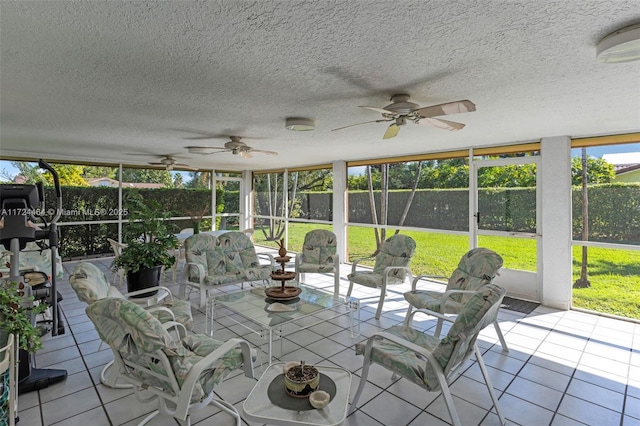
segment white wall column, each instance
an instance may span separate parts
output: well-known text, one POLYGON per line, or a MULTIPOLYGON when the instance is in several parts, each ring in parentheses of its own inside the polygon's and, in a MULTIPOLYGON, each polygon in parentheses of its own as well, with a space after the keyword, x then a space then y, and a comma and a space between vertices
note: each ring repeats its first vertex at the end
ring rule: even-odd
POLYGON ((252 172, 248 170, 244 170, 242 173, 242 181, 240 187, 240 229, 243 230, 253 227, 253 225, 250 217, 252 213, 252 172))
POLYGON ((337 161, 333 163, 333 227, 337 240, 337 251, 341 264, 347 261, 346 257, 347 253, 347 235, 346 228, 347 206, 347 167, 345 161, 337 161))
POLYGON ((541 298, 543 305, 561 309, 567 309, 571 308, 572 288, 572 212, 571 171, 571 139, 566 136, 541 138, 541 174, 542 202, 541 208, 542 216, 542 263, 542 279, 541 298))

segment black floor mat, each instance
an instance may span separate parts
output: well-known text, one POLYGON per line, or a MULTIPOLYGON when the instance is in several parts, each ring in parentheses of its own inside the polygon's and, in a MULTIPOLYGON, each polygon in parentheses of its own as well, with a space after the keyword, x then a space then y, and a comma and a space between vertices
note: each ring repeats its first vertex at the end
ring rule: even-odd
POLYGON ((535 310, 540 304, 540 303, 528 301, 523 300, 509 297, 504 297, 503 302, 501 305, 501 309, 506 309, 522 313, 528 314, 535 310))

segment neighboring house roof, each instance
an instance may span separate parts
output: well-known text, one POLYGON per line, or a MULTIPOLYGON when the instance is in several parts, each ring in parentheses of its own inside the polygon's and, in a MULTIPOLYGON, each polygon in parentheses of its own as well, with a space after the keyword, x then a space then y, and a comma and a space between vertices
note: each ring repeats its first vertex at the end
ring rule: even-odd
MULTIPOLYGON (((106 177, 102 177, 100 178, 90 178, 86 180, 89 185, 94 187, 101 186, 118 187, 119 181, 106 177)), ((159 183, 138 183, 122 182, 123 187, 138 188, 145 188, 149 189, 158 188, 163 188, 165 184, 159 183)))
POLYGON ((635 165, 626 166, 622 166, 618 169, 616 169, 616 175, 620 175, 631 172, 640 170, 640 164, 633 164, 635 165))
POLYGON ((640 167, 640 152, 630 152, 626 153, 620 153, 604 154, 601 158, 609 163, 614 165, 614 170, 618 176, 618 174, 625 173, 636 169, 632 167, 640 167))

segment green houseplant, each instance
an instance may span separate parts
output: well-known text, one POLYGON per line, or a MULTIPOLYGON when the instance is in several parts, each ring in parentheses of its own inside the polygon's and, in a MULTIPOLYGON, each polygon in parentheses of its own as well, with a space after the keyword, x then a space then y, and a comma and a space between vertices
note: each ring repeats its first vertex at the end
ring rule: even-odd
POLYGON ((146 201, 138 192, 132 191, 125 197, 125 205, 129 214, 128 223, 124 233, 125 237, 124 241, 127 245, 112 263, 112 270, 124 269, 127 274, 127 283, 129 292, 135 291, 159 285, 161 268, 170 268, 176 260, 174 254, 178 244, 178 240, 170 230, 169 223, 165 221, 170 215, 163 210, 158 202, 152 200, 146 201))
POLYGON ((44 303, 33 307, 33 298, 27 299, 23 298, 18 282, 11 281, 5 278, 0 284, 0 332, 5 335, 14 334, 17 339, 17 344, 19 348, 29 352, 33 352, 42 347, 41 339, 42 331, 40 328, 32 324, 32 315, 36 315, 45 311, 47 307, 44 303))

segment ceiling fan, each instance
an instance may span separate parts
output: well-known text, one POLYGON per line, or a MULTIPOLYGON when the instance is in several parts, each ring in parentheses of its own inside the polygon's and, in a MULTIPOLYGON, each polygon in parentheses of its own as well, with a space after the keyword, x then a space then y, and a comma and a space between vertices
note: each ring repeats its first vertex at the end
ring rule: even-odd
POLYGON ((252 153, 263 153, 269 155, 278 155, 278 152, 256 149, 252 148, 241 141, 241 137, 235 136, 230 136, 231 140, 225 143, 223 147, 212 147, 190 146, 186 147, 190 153, 205 155, 209 155, 222 152, 230 152, 235 155, 239 155, 245 158, 252 158, 252 153))
POLYGON ((382 108, 367 106, 359 106, 382 114, 383 118, 381 119, 370 121, 333 129, 335 131, 367 124, 383 122, 392 122, 385 133, 382 139, 387 139, 397 136, 400 127, 411 121, 417 124, 424 124, 443 129, 453 131, 461 130, 465 125, 461 123, 450 121, 435 117, 444 115, 468 112, 472 112, 476 110, 475 104, 468 100, 463 100, 425 107, 421 107, 415 103, 409 101, 409 95, 405 94, 396 94, 391 97, 392 103, 382 108))
POLYGON ((170 155, 166 155, 162 157, 158 162, 149 162, 150 165, 159 166, 164 166, 166 171, 170 171, 174 169, 174 167, 193 171, 197 171, 199 169, 183 163, 178 163, 174 157, 170 155))

